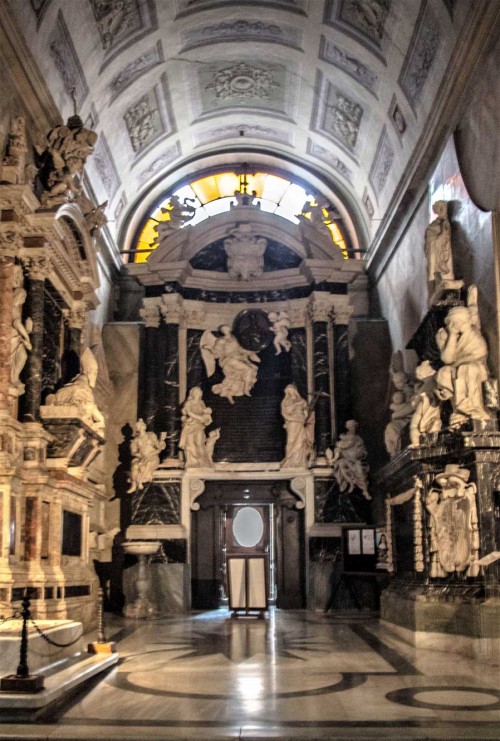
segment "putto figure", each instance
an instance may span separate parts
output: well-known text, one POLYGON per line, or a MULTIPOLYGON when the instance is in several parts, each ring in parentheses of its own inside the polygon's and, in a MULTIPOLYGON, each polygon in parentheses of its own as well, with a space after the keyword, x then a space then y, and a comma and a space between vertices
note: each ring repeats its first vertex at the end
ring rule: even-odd
POLYGON ((152 481, 154 472, 158 467, 160 463, 160 453, 166 446, 166 433, 162 432, 159 437, 153 432, 148 432, 144 421, 140 418, 136 424, 135 435, 131 442, 131 450, 132 458, 130 476, 130 486, 126 493, 131 493, 141 490, 147 482, 152 481))
POLYGON ((224 380, 212 387, 212 392, 227 399, 232 405, 236 396, 250 396, 257 379, 258 368, 256 364, 260 363, 260 359, 256 353, 245 349, 241 346, 228 325, 221 325, 219 329, 221 336, 217 337, 209 330, 204 332, 200 341, 200 347, 202 358, 209 378, 215 371, 217 360, 224 375, 224 380))
POLYGON ((315 417, 306 400, 301 397, 296 387, 291 384, 285 388, 284 395, 281 405, 281 412, 285 421, 284 425, 287 435, 285 456, 280 467, 299 467, 304 468, 308 466, 313 455, 314 445, 314 429, 315 417))
POLYGON ((341 435, 337 441, 333 452, 330 456, 334 474, 341 491, 352 493, 355 488, 359 488, 365 499, 372 500, 368 490, 368 482, 367 477, 369 468, 366 462, 367 452, 363 439, 357 433, 358 423, 354 420, 348 420, 345 425, 347 431, 341 435))
POLYGON ((289 352, 291 348, 291 343, 288 338, 288 331, 291 325, 290 317, 286 311, 279 311, 277 312, 269 312, 268 315, 269 322, 271 323, 271 330, 275 336, 273 342, 277 355, 281 354, 282 350, 289 352))

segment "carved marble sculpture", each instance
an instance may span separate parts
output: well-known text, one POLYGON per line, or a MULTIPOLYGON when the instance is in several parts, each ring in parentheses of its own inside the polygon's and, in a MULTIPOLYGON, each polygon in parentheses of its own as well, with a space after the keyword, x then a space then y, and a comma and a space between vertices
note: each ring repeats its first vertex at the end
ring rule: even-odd
POLYGON ((220 436, 220 429, 214 430, 206 437, 206 427, 212 423, 212 409, 206 406, 202 398, 202 389, 196 386, 191 389, 182 410, 182 431, 179 446, 184 452, 186 467, 213 467, 213 457, 214 447, 220 436))
POLYGON ((425 502, 426 508, 430 514, 430 554, 431 558, 430 571, 431 577, 442 577, 454 572, 461 573, 465 571, 467 576, 477 576, 480 567, 476 564, 479 547, 478 521, 476 503, 476 484, 469 483, 470 471, 455 464, 447 464, 443 473, 436 475, 435 482, 438 486, 430 489, 425 502))
POLYGON ((427 269, 429 282, 437 285, 444 281, 454 281, 451 239, 451 226, 448 216, 448 203, 445 201, 438 201, 433 204, 432 208, 437 217, 428 226, 425 233, 425 252, 427 259, 427 269))
POLYGON ((165 438, 167 433, 163 432, 158 436, 153 432, 148 432, 144 421, 140 418, 136 424, 135 434, 131 442, 131 450, 132 458, 130 474, 130 486, 127 493, 131 493, 142 489, 146 483, 152 481, 154 472, 158 467, 160 463, 160 459, 159 455, 166 445, 165 438))
POLYGON ((96 405, 93 390, 96 384, 98 369, 98 364, 91 350, 87 347, 81 356, 81 373, 70 382, 66 384, 54 394, 49 395, 46 400, 46 406, 74 406, 82 420, 102 436, 104 433, 105 421, 102 413, 96 405))
POLYGON ((407 374, 403 371, 396 371, 391 374, 393 385, 395 389, 390 406, 391 418, 385 429, 384 436, 384 440, 387 451, 392 458, 401 450, 401 433, 410 421, 414 408, 412 401, 413 393, 413 388, 409 382, 407 374))
POLYGON ((156 241, 159 243, 167 236, 173 232, 181 229, 194 218, 196 211, 196 207, 189 205, 194 203, 193 199, 186 198, 181 202, 178 196, 172 195, 169 200, 168 208, 161 208, 162 214, 168 214, 169 219, 160 222, 155 228, 157 235, 156 241))
POLYGON ((477 286, 470 286, 468 293, 468 305, 452 307, 445 318, 445 326, 438 331, 436 340, 444 366, 438 370, 436 377, 438 397, 443 400, 451 399, 453 410, 450 421, 452 427, 459 427, 470 418, 487 422, 491 417, 483 402, 483 383, 489 378, 486 363, 488 353, 487 344, 481 333, 477 308, 477 286))
POLYGON ((91 207, 88 211, 84 212, 85 223, 91 236, 96 237, 100 234, 101 229, 106 225, 108 220, 104 212, 108 205, 108 201, 106 201, 94 207, 91 207))
POLYGON ((87 157, 91 154, 98 137, 96 133, 84 127, 80 117, 75 115, 68 119, 67 125, 58 126, 50 130, 43 147, 38 149, 40 157, 40 166, 39 177, 45 189, 41 199, 43 205, 59 204, 69 197, 76 197, 81 191, 81 186, 76 177, 82 175, 87 157))
POLYGON ((254 232, 251 224, 240 223, 238 227, 230 232, 230 236, 224 240, 224 247, 227 257, 227 267, 230 276, 236 279, 246 281, 256 278, 262 275, 264 270, 264 255, 267 245, 267 240, 262 237, 258 237, 254 232))
POLYGON ((256 363, 260 362, 258 355, 254 352, 246 350, 241 346, 228 325, 221 325, 219 329, 223 336, 217 337, 209 330, 205 331, 200 340, 200 347, 202 358, 209 378, 214 374, 217 359, 225 378, 221 383, 212 385, 212 392, 228 399, 230 403, 234 403, 234 397, 241 396, 250 396, 257 379, 258 369, 256 363))
POLYGON ((306 201, 303 206, 301 212, 298 216, 300 220, 310 224, 317 230, 322 233, 330 239, 331 239, 330 231, 325 222, 327 220, 323 212, 323 206, 317 203, 306 201))
POLYGON ((7 142, 6 153, 1 164, 1 181, 16 184, 20 184, 26 182, 26 156, 28 151, 25 133, 25 120, 22 116, 18 116, 13 119, 7 142))
POLYGON ((341 491, 352 493, 355 488, 360 488, 362 495, 368 500, 372 500, 368 490, 368 482, 367 477, 369 468, 366 462, 367 452, 363 440, 356 432, 358 425, 355 420, 348 420, 345 424, 346 432, 341 434, 336 443, 331 460, 334 475, 339 485, 341 491))
POLYGON ((440 401, 436 395, 437 386, 436 381, 436 370, 431 366, 430 361, 424 360, 416 369, 415 373, 418 384, 415 390, 415 409, 410 422, 410 447, 418 447, 420 443, 420 436, 439 432, 442 427, 440 401))
POLYGON ((10 357, 10 381, 18 396, 24 392, 24 385, 20 382, 19 378, 28 358, 28 353, 32 348, 30 336, 33 326, 31 318, 27 318, 23 324, 22 318, 22 310, 27 296, 27 292, 24 288, 24 278, 23 271, 20 265, 14 265, 14 288, 12 304, 11 346, 10 357))
POLYGON ((280 311, 276 312, 268 312, 268 318, 271 324, 271 330, 275 336, 273 342, 277 355, 281 354, 282 350, 289 352, 291 348, 291 343, 288 339, 288 331, 291 325, 290 317, 286 311, 280 311))
POLYGON ((304 468, 308 466, 313 455, 314 445, 314 431, 315 417, 306 400, 301 397, 296 387, 291 384, 285 388, 284 395, 281 405, 281 412, 285 422, 284 427, 287 434, 285 457, 281 463, 281 468, 294 467, 304 468))

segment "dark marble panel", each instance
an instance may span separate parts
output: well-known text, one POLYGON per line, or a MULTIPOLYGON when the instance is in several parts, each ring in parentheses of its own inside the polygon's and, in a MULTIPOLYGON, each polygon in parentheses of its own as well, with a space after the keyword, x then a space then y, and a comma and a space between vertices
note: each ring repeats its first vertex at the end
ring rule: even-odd
POLYGON ((178 524, 180 520, 180 481, 162 483, 147 483, 142 490, 135 492, 132 497, 131 516, 131 525, 157 525, 178 524))
POLYGON ((329 390, 330 390, 329 372, 327 322, 313 322, 313 361, 314 387, 316 398, 315 411, 316 415, 315 424, 315 434, 316 450, 318 455, 324 455, 326 449, 332 445, 331 436, 331 418, 329 390))
POLYGON ((242 291, 238 292, 216 291, 192 288, 186 288, 175 282, 146 287, 146 297, 157 297, 165 293, 177 293, 186 299, 204 301, 214 303, 263 303, 288 300, 307 297, 314 291, 322 291, 338 295, 347 295, 347 285, 341 283, 321 282, 312 284, 308 286, 300 286, 287 289, 268 291, 242 291))
POLYGON ((165 338, 165 357, 163 386, 164 390, 164 428, 167 433, 165 455, 169 458, 176 458, 178 454, 178 445, 180 437, 179 383, 179 324, 162 325, 161 335, 165 338))
POLYGON ((315 500, 315 521, 327 523, 351 523, 364 522, 368 523, 372 521, 370 504, 362 495, 360 491, 356 489, 351 493, 341 492, 336 479, 316 479, 314 496, 315 500))
POLYGON ((347 325, 335 325, 333 329, 334 341, 334 386, 335 408, 335 421, 337 436, 344 430, 346 421, 352 418, 352 389, 348 339, 348 329, 347 325))
POLYGON ((43 320, 43 349, 42 372, 42 399, 44 394, 54 391, 60 377, 60 341, 62 325, 62 307, 60 303, 60 298, 55 294, 55 290, 47 283, 45 289, 43 320))
POLYGON ((189 329, 187 333, 187 389, 189 390, 195 386, 199 386, 202 384, 203 376, 203 363, 200 351, 200 340, 204 330, 197 330, 189 329))
MULTIPOLYGON (((298 255, 281 243, 271 239, 267 239, 267 246, 264 255, 264 272, 269 272, 298 267, 302 260, 298 255)), ((224 239, 220 239, 205 247, 190 260, 191 265, 196 269, 223 272, 227 272, 227 256, 224 247, 224 239)))
POLYGON ((292 345, 290 352, 292 381, 296 386, 299 392, 303 398, 307 398, 307 353, 306 334, 305 329, 299 328, 289 330, 289 339, 292 345))
MULTIPOLYGON (((44 326, 44 281, 29 279, 28 284, 28 294, 25 306, 25 322, 27 317, 31 318, 32 324, 32 330, 30 334, 31 347, 22 377, 25 382, 25 394, 21 405, 23 421, 38 421, 43 384, 44 326)), ((59 316, 59 323, 62 317, 59 316)))

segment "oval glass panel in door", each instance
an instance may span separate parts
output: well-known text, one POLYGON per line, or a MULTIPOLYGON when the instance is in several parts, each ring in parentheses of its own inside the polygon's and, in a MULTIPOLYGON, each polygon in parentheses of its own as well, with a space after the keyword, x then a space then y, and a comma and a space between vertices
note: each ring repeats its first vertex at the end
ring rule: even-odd
POLYGON ((242 507, 236 514, 233 521, 233 535, 236 541, 240 546, 250 548, 256 546, 262 538, 264 531, 264 523, 261 513, 256 509, 252 507, 242 507))

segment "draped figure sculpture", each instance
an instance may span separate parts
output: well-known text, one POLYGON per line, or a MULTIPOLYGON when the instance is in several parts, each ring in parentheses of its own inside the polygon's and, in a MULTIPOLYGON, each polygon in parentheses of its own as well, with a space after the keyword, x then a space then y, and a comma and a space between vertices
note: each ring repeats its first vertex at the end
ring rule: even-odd
POLYGON ((306 400, 301 397, 296 387, 291 384, 285 388, 284 395, 281 405, 281 412, 285 422, 284 427, 287 434, 285 457, 281 463, 281 467, 307 467, 313 455, 314 443, 314 429, 315 417, 306 400))
POLYGON ((363 439, 356 433, 358 425, 355 420, 348 420, 345 424, 346 432, 341 434, 336 443, 333 454, 330 453, 331 463, 335 477, 342 492, 346 490, 350 493, 358 487, 366 500, 372 500, 368 490, 368 482, 367 477, 369 468, 366 462, 367 453, 363 439))
POLYGON ((160 463, 160 452, 165 448, 166 444, 165 439, 167 433, 163 432, 158 436, 153 432, 148 432, 144 421, 140 418, 136 424, 135 434, 131 442, 131 450, 132 458, 130 476, 130 486, 126 493, 132 493, 136 491, 140 491, 146 483, 152 481, 154 472, 158 467, 160 463))
POLYGON ((451 226, 448 216, 448 203, 445 201, 437 201, 433 204, 432 208, 437 218, 432 221, 427 228, 425 234, 425 250, 427 261, 428 281, 436 285, 445 280, 454 280, 452 257, 451 236, 451 226))
POLYGON ((212 422, 212 409, 206 406, 202 398, 202 389, 194 386, 190 391, 182 410, 182 431, 179 446, 184 452, 186 467, 214 467, 212 458, 215 444, 220 435, 220 429, 214 430, 206 437, 206 429, 212 422))
POLYGON ((17 393, 22 394, 24 391, 24 386, 19 379, 21 373, 26 363, 28 357, 28 353, 32 348, 30 337, 33 325, 31 318, 27 318, 23 324, 22 315, 23 306, 26 300, 27 293, 24 287, 24 280, 23 271, 20 265, 14 265, 14 288, 12 304, 11 346, 10 359, 10 383, 17 389, 17 393))
POLYGON ((236 396, 251 396, 251 392, 256 382, 258 369, 256 363, 261 363, 257 354, 242 347, 228 325, 221 325, 219 329, 222 336, 218 337, 208 330, 203 333, 200 342, 201 355, 204 362, 208 377, 212 376, 215 371, 215 361, 218 361, 224 375, 224 379, 220 384, 215 384, 212 388, 213 393, 226 398, 232 405, 236 396))
POLYGON ((468 293, 468 306, 453 306, 448 312, 445 319, 445 326, 438 331, 436 339, 443 365, 436 374, 437 394, 441 400, 451 399, 453 410, 450 420, 450 426, 457 428, 469 419, 473 419, 487 422, 491 417, 483 402, 483 384, 489 376, 486 364, 488 353, 487 344, 481 333, 477 305, 477 286, 470 286, 468 293))

